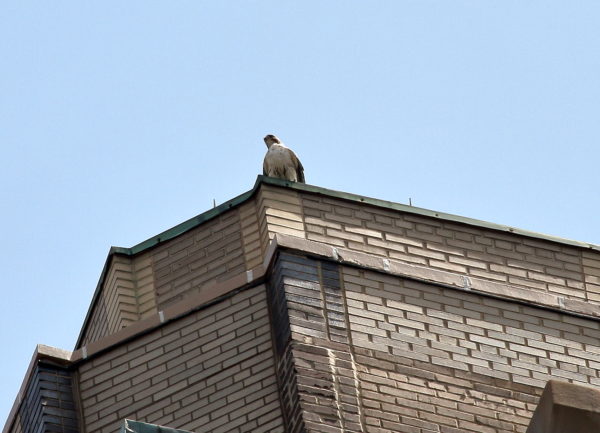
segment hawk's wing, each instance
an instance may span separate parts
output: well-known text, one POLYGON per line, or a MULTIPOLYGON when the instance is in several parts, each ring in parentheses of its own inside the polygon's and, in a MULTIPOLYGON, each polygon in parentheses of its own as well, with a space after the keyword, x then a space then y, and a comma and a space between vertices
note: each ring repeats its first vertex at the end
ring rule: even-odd
POLYGON ((290 155, 291 153, 291 158, 296 168, 297 174, 297 181, 301 183, 305 183, 304 171, 302 163, 300 161, 293 151, 289 148, 290 155))

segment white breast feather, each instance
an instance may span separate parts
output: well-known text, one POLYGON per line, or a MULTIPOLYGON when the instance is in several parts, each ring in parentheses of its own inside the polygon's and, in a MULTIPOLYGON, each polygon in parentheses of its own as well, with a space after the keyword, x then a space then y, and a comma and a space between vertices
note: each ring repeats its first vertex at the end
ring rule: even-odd
POLYGON ((286 147, 280 144, 274 143, 269 149, 265 157, 267 176, 282 178, 294 181, 297 181, 296 167, 292 158, 291 151, 286 147))

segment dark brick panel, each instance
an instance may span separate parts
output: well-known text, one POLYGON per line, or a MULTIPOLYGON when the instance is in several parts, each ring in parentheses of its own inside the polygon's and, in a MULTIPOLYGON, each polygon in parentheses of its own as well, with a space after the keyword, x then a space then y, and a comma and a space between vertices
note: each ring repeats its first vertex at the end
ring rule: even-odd
POLYGON ((291 432, 364 432, 356 379, 356 367, 351 345, 346 310, 346 304, 341 282, 339 265, 287 253, 280 253, 274 265, 270 296, 274 320, 274 326, 278 349, 278 372, 287 428, 291 432))
POLYGON ((33 374, 17 418, 20 423, 21 431, 28 433, 79 433, 77 415, 72 390, 72 373, 57 366, 39 364, 33 374))
MULTIPOLYGON (((311 286, 318 287, 318 274, 316 265, 314 261, 305 258, 283 253, 278 255, 273 267, 271 283, 268 285, 270 305, 273 321, 278 359, 282 359, 286 350, 291 337, 290 322, 290 315, 288 303, 297 300, 305 299, 308 304, 315 304, 314 298, 308 298, 299 290, 285 290, 284 285, 290 278, 297 279, 303 282, 303 286, 307 288, 311 286)), ((309 305, 311 309, 315 305, 309 305)))
POLYGON ((305 258, 283 253, 279 253, 273 266, 271 280, 268 286, 270 306, 277 357, 277 373, 286 431, 290 433, 303 433, 307 431, 304 421, 301 396, 298 390, 298 370, 292 344, 291 323, 298 319, 294 311, 290 311, 290 304, 303 299, 308 306, 308 312, 313 314, 320 309, 314 309, 318 301, 312 296, 306 296, 305 291, 318 286, 318 270, 314 261, 305 258), (285 290, 290 280, 301 281, 302 288, 285 290))
POLYGON ((246 271, 243 250, 239 211, 232 210, 211 221, 207 222, 200 227, 185 234, 172 241, 158 247, 152 252, 158 309, 161 310, 183 299, 191 294, 197 293, 208 282, 246 271))

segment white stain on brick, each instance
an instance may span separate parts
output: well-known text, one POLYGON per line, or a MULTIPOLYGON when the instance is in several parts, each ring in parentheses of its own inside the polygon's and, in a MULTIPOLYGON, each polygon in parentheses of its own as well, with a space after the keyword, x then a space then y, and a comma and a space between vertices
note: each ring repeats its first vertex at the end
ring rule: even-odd
POLYGON ((354 354, 350 351, 350 356, 351 360, 353 376, 354 386, 357 402, 357 408, 361 431, 362 432, 366 431, 364 423, 364 416, 362 410, 362 398, 360 389, 361 383, 358 374, 358 370, 357 365, 354 358, 354 354))
POLYGON ((336 365, 336 358, 334 353, 331 349, 327 349, 329 363, 329 367, 332 377, 334 397, 334 402, 337 412, 338 420, 340 418, 342 431, 344 431, 344 422, 342 410, 340 404, 340 398, 339 385, 337 379, 338 375, 336 365))
POLYGON ((390 263, 389 259, 383 259, 383 267, 386 272, 389 272, 390 270, 390 263))
MULTIPOLYGON (((341 422, 341 431, 346 432, 345 423, 344 411, 340 403, 341 399, 338 378, 340 374, 336 365, 336 357, 334 351, 330 349, 327 349, 330 371, 332 375, 333 386, 333 390, 335 398, 335 404, 338 416, 341 422)), ((352 367, 354 387, 357 403, 356 407, 360 425, 360 432, 366 432, 363 422, 362 403, 360 392, 360 381, 358 375, 358 369, 352 353, 350 353, 352 367)))

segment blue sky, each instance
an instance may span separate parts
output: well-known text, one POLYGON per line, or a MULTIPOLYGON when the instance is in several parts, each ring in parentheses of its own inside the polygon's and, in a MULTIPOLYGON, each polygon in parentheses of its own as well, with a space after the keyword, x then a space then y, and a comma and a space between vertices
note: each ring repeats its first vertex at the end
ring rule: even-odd
POLYGON ((592 243, 600 244, 598 163, 600 136, 600 3, 596 1, 333 1, 176 1, 35 2, 5 1, 0 6, 0 139, 3 167, 0 173, 1 289, 5 307, 0 319, 0 332, 5 354, 0 361, 0 419, 5 420, 37 342, 68 349, 73 347, 110 246, 132 246, 212 207, 250 189, 262 168, 265 134, 274 133, 297 152, 305 167, 307 183, 330 188, 413 205, 592 243))

